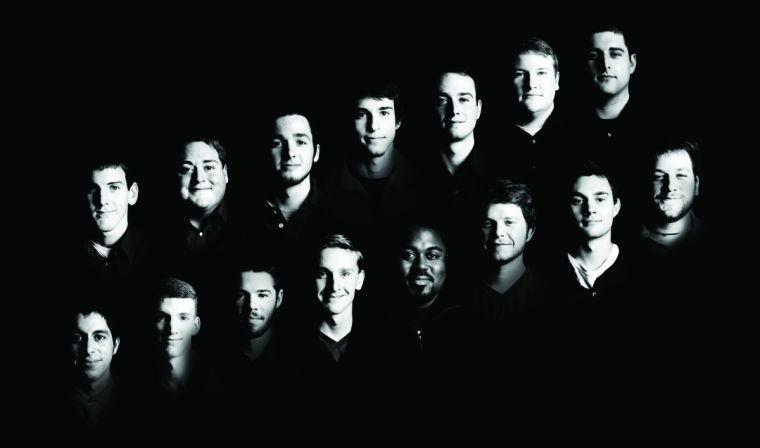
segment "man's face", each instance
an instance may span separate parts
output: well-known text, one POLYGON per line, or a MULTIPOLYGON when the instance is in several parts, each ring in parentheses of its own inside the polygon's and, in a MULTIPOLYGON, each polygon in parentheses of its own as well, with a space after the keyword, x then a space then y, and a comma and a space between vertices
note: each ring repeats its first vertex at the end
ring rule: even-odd
POLYGON ((181 357, 190 350, 192 337, 199 332, 201 323, 197 313, 195 301, 191 298, 163 298, 156 316, 156 325, 162 349, 169 359, 181 357))
POLYGON ((321 251, 316 279, 316 290, 318 299, 326 311, 331 315, 338 315, 350 309, 354 299, 356 291, 361 289, 364 281, 364 271, 358 269, 358 255, 351 251, 339 248, 328 248, 321 251))
POLYGON ((437 115, 440 124, 450 141, 461 141, 470 136, 474 130, 481 113, 482 103, 476 97, 475 81, 469 76, 453 73, 446 73, 440 79, 438 88, 437 109, 437 115))
POLYGON ((101 314, 94 312, 86 315, 80 313, 76 318, 76 327, 72 341, 72 351, 76 368, 92 383, 110 374, 110 369, 112 358, 117 352, 119 345, 119 338, 114 339, 105 318, 101 314))
POLYGON ((271 152, 274 169, 282 181, 288 186, 298 185, 308 177, 311 171, 313 163, 319 160, 319 144, 315 146, 309 122, 303 115, 286 115, 276 119, 271 144, 271 152))
POLYGON ((128 216, 128 207, 136 203, 138 196, 137 184, 133 183, 131 187, 127 185, 125 171, 120 167, 110 167, 100 170, 95 170, 91 172, 90 184, 87 196, 90 210, 95 223, 100 232, 105 234, 121 227, 126 227, 128 216))
POLYGON ((660 155, 657 160, 652 181, 652 195, 659 219, 668 223, 677 221, 688 214, 699 191, 699 178, 693 173, 693 165, 690 155, 685 151, 675 151, 660 155))
POLYGON ((537 115, 550 109, 553 105, 556 92, 559 88, 559 73, 555 72, 553 57, 532 53, 519 54, 515 62, 513 72, 513 83, 517 100, 520 105, 532 115, 537 115))
POLYGON ((619 212, 621 204, 619 200, 614 200, 609 182, 606 178, 597 176, 581 176, 575 182, 570 204, 572 213, 577 227, 587 240, 595 239, 610 233, 614 219, 619 212))
POLYGON ((371 158, 384 156, 393 146, 396 132, 400 125, 396 120, 394 101, 388 98, 362 98, 357 102, 354 117, 355 130, 360 144, 371 158))
POLYGON ((241 273, 236 309, 240 321, 250 338, 256 338, 264 334, 272 325, 275 312, 282 302, 283 290, 275 290, 274 280, 269 272, 261 272, 247 271, 241 273))
POLYGON ((415 307, 422 308, 429 306, 434 302, 442 288, 446 279, 446 248, 439 234, 430 228, 414 228, 410 233, 402 249, 399 261, 403 285, 408 295, 413 298, 415 307))
POLYGON ((605 31, 592 34, 588 58, 588 65, 593 81, 601 92, 607 95, 613 96, 628 89, 631 74, 636 70, 636 54, 630 54, 624 40, 624 36, 610 31, 605 31))
POLYGON ((488 208, 482 231, 483 243, 488 255, 492 261, 499 265, 504 265, 522 256, 527 242, 532 238, 534 229, 528 229, 522 210, 518 205, 510 203, 500 203, 498 204, 491 204, 488 208))
POLYGON ((191 142, 185 146, 184 157, 179 171, 180 187, 180 193, 183 201, 200 210, 211 211, 220 204, 224 197, 228 180, 227 167, 223 166, 216 149, 202 142, 191 142))

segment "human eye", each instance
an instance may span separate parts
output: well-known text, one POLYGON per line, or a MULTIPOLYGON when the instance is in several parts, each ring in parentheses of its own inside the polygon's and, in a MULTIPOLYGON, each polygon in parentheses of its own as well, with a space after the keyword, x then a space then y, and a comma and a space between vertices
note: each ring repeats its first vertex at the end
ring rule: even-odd
POLYGON ((194 168, 190 165, 182 165, 179 169, 179 174, 182 175, 187 175, 191 173, 193 169, 194 168))
POLYGON ((210 165, 207 165, 203 168, 208 172, 212 172, 216 170, 216 165, 212 164, 208 164, 210 165))
POLYGON ((465 104, 470 102, 472 100, 468 97, 460 97, 459 100, 460 103, 465 104))
POLYGON ((282 141, 278 139, 273 139, 269 146, 272 148, 278 148, 282 146, 282 141))
POLYGON ((401 254, 401 256, 402 260, 409 261, 413 261, 416 257, 415 253, 413 251, 409 250, 404 250, 401 254))
POLYGON ((427 261, 435 261, 439 260, 442 256, 442 254, 438 252, 429 252, 425 254, 427 261))
POLYGON ((449 99, 447 97, 443 96, 439 96, 437 99, 437 104, 440 105, 445 105, 449 103, 449 99))
POLYGON ((100 342, 102 342, 106 340, 107 338, 105 335, 101 334, 96 334, 94 337, 95 341, 100 342))
POLYGON ((75 343, 81 343, 83 338, 82 339, 82 335, 78 333, 75 333, 72 337, 72 342, 75 343))

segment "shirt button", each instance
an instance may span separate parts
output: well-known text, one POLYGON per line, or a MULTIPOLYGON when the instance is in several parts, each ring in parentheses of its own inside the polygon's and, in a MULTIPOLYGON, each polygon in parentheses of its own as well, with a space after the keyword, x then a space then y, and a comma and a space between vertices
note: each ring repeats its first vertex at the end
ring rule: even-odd
POLYGON ((203 236, 203 232, 199 232, 199 236, 203 237, 201 236, 203 236))
POLYGON ((284 229, 284 224, 282 223, 278 223, 278 228, 282 229, 283 227, 284 229))
POLYGON ((537 140, 533 139, 531 140, 532 144, 535 144, 537 142, 535 141, 537 140))
POLYGON ((592 293, 592 297, 596 297, 597 295, 597 291, 593 291, 592 293))
POLYGON ((607 133, 608 138, 611 138, 612 137, 612 133, 610 132, 607 133))

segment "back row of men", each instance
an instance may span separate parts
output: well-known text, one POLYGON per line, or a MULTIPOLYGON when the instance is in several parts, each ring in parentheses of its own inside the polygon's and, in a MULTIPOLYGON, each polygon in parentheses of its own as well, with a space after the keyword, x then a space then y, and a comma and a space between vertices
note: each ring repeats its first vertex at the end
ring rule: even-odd
MULTIPOLYGON (((704 246, 704 226, 691 209, 700 190, 697 143, 687 140, 645 140, 631 130, 643 124, 626 120, 629 107, 628 81, 637 64, 619 28, 594 32, 588 64, 600 99, 591 120, 568 127, 553 116, 555 92, 559 89, 558 61, 552 49, 541 39, 529 39, 514 58, 513 84, 521 112, 497 148, 476 146, 475 129, 483 107, 473 76, 467 72, 444 72, 438 76, 436 109, 441 139, 414 164, 393 144, 401 123, 397 91, 391 83, 371 87, 354 97, 355 148, 350 150, 340 173, 331 185, 318 187, 311 174, 321 152, 309 111, 287 105, 271 114, 271 136, 267 162, 272 177, 259 198, 238 191, 234 205, 226 193, 229 179, 226 149, 215 139, 190 139, 177 146, 178 209, 163 208, 149 229, 129 221, 129 207, 137 203, 140 190, 125 161, 105 158, 86 168, 91 231, 75 262, 83 272, 72 281, 95 285, 95 300, 75 310, 73 350, 78 377, 78 404, 86 416, 96 415, 88 398, 111 388, 110 361, 120 345, 111 321, 132 320, 133 347, 157 346, 163 388, 172 396, 189 385, 190 342, 200 331, 199 299, 204 316, 206 354, 234 352, 223 369, 233 391, 242 391, 247 378, 277 351, 310 371, 332 372, 337 366, 395 364, 392 360, 425 359, 426 366, 453 359, 482 362, 517 346, 510 337, 529 327, 542 329, 540 340, 572 339, 598 332, 602 321, 607 331, 642 315, 643 304, 679 309, 685 301, 671 296, 688 278, 707 272, 700 260, 704 246), (272 343, 274 314, 283 328, 285 350, 272 343), (122 295, 125 290, 132 298, 118 301, 115 319, 103 307, 122 295), (367 298, 361 314, 354 309, 354 297, 363 287, 367 298), (613 223, 625 216, 619 235, 613 239, 613 223), (221 345, 232 338, 241 344, 221 345), (631 212, 621 215, 624 202, 631 212)), ((127 358, 133 366, 146 360, 137 349, 127 358)))

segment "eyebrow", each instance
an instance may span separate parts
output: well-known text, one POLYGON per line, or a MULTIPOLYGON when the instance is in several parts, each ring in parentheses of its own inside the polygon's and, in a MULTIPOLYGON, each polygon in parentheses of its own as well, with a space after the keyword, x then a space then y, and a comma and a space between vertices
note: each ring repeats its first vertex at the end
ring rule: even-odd
POLYGON ((474 95, 468 92, 461 92, 456 95, 460 97, 465 96, 474 97, 474 95))
POLYGON ((297 133, 293 135, 296 137, 298 137, 311 139, 311 138, 308 134, 304 133, 297 133))
POLYGON ((124 184, 124 182, 120 180, 116 181, 108 182, 107 185, 113 185, 120 184, 124 184))
POLYGON ((386 110, 392 110, 395 108, 392 106, 382 106, 384 107, 380 107, 380 109, 381 111, 386 110))
POLYGON ((619 51, 624 52, 626 51, 625 48, 619 47, 611 47, 610 46, 609 51, 619 51))
POLYGON ((107 330, 97 330, 93 332, 93 334, 98 335, 110 335, 110 332, 107 330))
POLYGON ((610 193, 604 191, 594 192, 594 196, 599 196, 610 195, 610 193))

